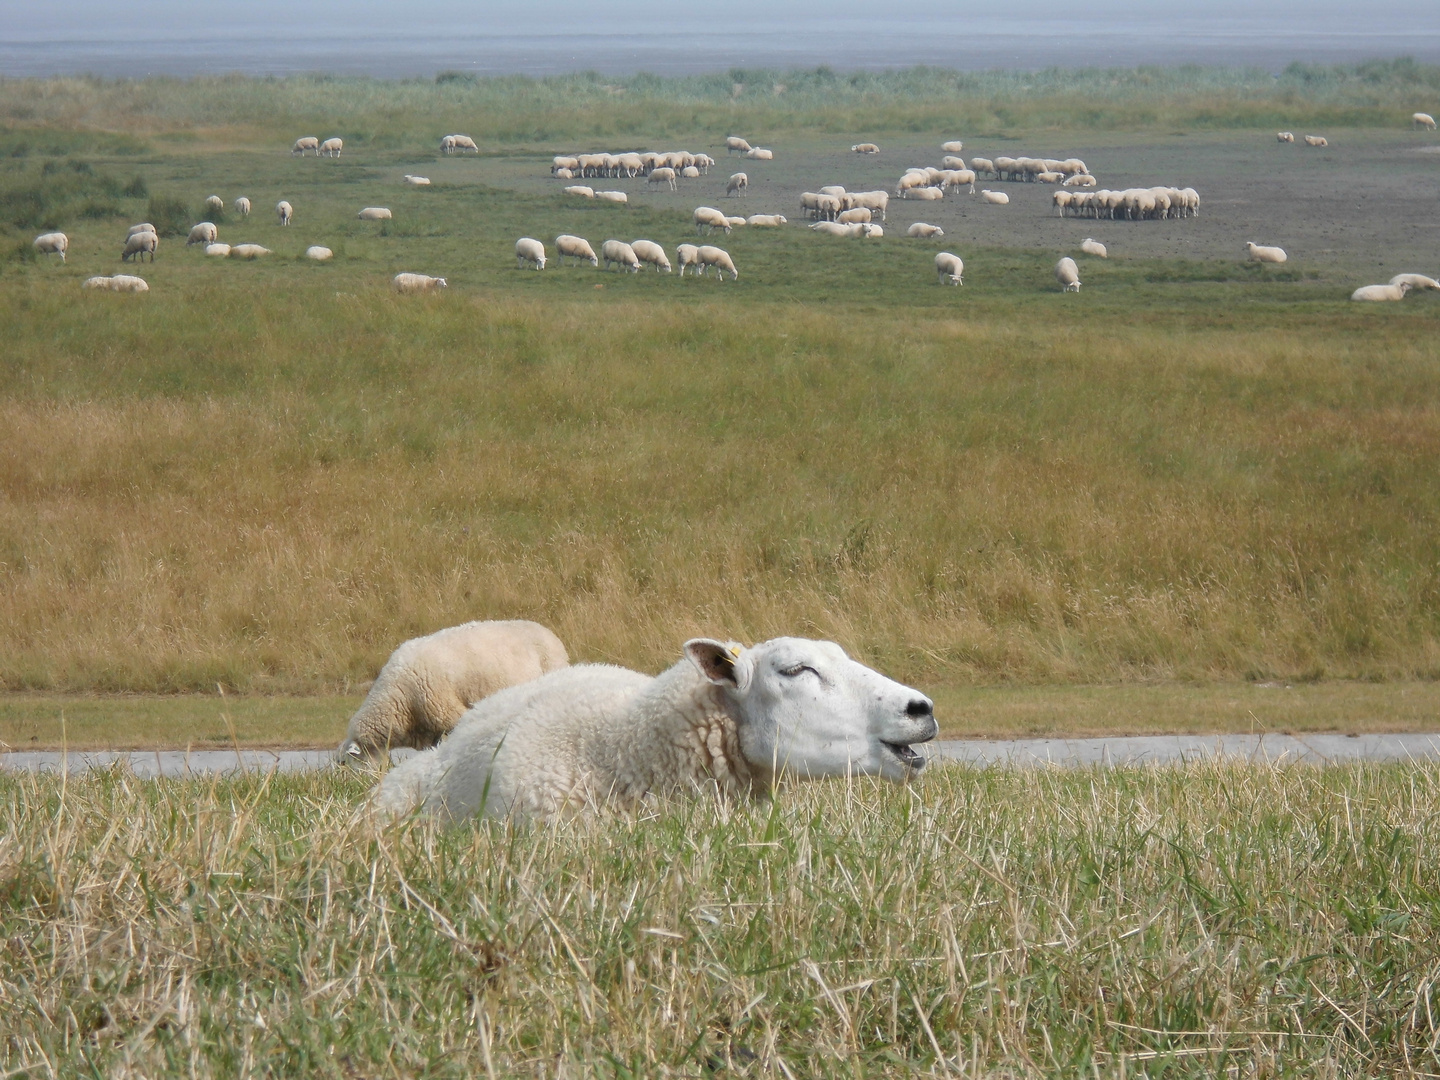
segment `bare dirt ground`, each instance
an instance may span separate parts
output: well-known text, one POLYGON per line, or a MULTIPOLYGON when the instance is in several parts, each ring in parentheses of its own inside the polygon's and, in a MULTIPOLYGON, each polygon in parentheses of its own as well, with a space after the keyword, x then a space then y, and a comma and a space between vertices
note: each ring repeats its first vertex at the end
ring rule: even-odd
MULTIPOLYGON (((726 155, 721 146, 632 146, 627 143, 535 149, 500 158, 484 171, 486 182, 536 192, 553 191, 564 185, 548 176, 549 155, 561 152, 686 149, 710 153, 718 162, 706 177, 683 182, 675 194, 640 178, 574 182, 629 192, 632 203, 688 213, 697 205, 713 205, 731 214, 784 213, 794 229, 802 226, 799 193, 835 183, 852 190, 888 189, 892 194, 885 238, 903 240, 908 225, 921 220, 943 227, 948 246, 1016 247, 1070 252, 1087 235, 1104 241, 1115 257, 1241 260, 1245 240, 1285 247, 1293 268, 1354 279, 1357 284, 1384 281, 1398 272, 1440 273, 1440 137, 1426 131, 1326 130, 1329 148, 1279 144, 1271 132, 1088 135, 1068 138, 1054 133, 1023 138, 965 137, 962 157, 1030 156, 1084 159, 1102 187, 1193 186, 1201 195, 1201 214, 1194 219, 1138 222, 1059 218, 1052 207, 1053 187, 1036 183, 982 181, 976 185, 1010 193, 1010 206, 991 206, 966 193, 927 203, 892 198, 897 178, 911 165, 940 165, 942 136, 817 136, 774 143, 775 161, 763 163, 726 155), (735 170, 748 173, 751 188, 746 198, 725 198, 726 179, 735 170), (850 153, 850 142, 872 138, 883 147, 878 157, 850 153)), ((438 162, 431 174, 438 180, 465 175, 459 162, 438 162)))

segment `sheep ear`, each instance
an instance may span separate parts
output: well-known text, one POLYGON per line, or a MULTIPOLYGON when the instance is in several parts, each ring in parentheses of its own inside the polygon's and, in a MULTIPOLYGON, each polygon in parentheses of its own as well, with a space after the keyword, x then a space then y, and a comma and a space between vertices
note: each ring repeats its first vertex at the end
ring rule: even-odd
POLYGON ((735 643, 725 643, 712 639, 697 638, 686 642, 684 648, 685 654, 710 682, 742 690, 748 685, 751 669, 746 652, 743 647, 735 643))

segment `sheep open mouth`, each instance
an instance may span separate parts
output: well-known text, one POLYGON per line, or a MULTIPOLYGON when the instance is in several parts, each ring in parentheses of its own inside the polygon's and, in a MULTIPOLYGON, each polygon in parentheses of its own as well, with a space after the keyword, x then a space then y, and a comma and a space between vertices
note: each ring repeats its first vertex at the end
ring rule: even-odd
POLYGON ((884 742, 885 746, 908 767, 918 770, 924 767, 926 759, 908 744, 884 742))

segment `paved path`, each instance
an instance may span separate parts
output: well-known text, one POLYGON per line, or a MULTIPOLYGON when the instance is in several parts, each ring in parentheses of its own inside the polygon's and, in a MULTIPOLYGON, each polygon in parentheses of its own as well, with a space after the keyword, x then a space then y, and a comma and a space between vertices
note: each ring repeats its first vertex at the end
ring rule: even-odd
MULTIPOLYGON (((1153 764, 1222 756, 1271 763, 1320 764, 1361 760, 1374 761, 1440 760, 1440 733, 1414 734, 1314 735, 1216 735, 1146 736, 1084 739, 940 740, 926 748, 932 757, 983 765, 1034 766, 1097 766, 1153 764)), ((331 750, 206 750, 200 751, 80 752, 67 755, 41 751, 0 754, 0 770, 57 771, 63 766, 72 773, 125 760, 136 775, 147 777, 274 770, 296 772, 325 768, 335 759, 331 750)), ((394 757, 400 761, 414 751, 398 751, 394 757)))

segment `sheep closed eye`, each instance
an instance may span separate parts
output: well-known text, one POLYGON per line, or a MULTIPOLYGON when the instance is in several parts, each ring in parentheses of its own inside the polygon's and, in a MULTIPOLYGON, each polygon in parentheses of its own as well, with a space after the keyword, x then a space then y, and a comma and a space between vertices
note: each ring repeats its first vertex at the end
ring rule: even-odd
POLYGON ((797 677, 802 673, 807 671, 819 677, 818 671, 809 665, 803 664, 797 664, 790 667, 780 669, 780 674, 787 677, 797 677))

